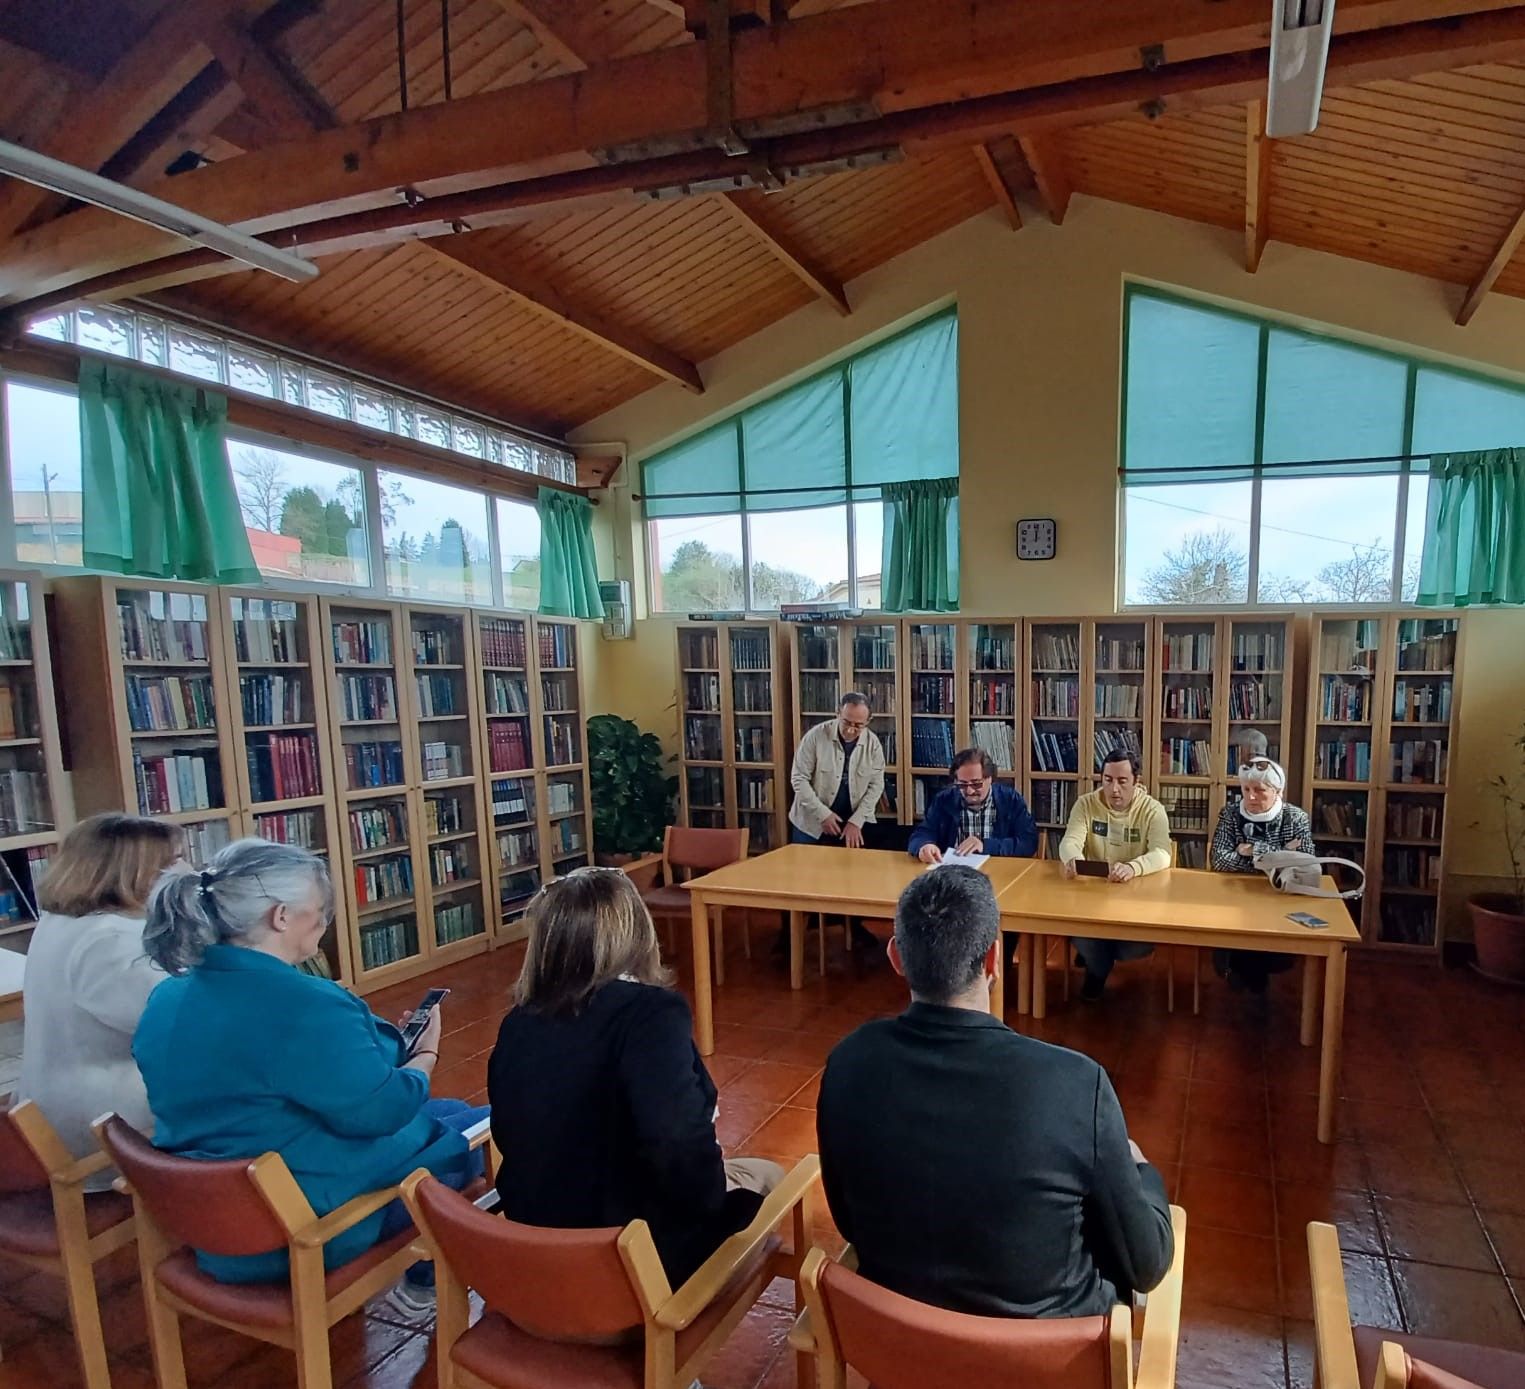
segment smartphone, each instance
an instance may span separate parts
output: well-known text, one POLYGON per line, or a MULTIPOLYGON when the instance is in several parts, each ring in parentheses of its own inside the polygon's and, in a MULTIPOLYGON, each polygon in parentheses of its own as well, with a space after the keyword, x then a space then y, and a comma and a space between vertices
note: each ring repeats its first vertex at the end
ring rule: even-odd
POLYGON ((429 990, 415 1009, 407 1024, 402 1030, 402 1037, 405 1049, 405 1055, 411 1056, 428 1024, 434 1008, 451 992, 449 988, 435 988, 429 990))
POLYGON ((1105 861, 1078 859, 1073 864, 1078 875, 1084 876, 1105 878, 1109 876, 1111 865, 1105 861))

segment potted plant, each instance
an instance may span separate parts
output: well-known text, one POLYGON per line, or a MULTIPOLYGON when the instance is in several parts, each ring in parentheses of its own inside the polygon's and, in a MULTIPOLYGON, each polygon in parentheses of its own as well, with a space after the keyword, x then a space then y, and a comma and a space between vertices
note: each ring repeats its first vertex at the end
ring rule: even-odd
MULTIPOLYGON (((1477 970, 1488 978, 1514 984, 1525 984, 1525 791, 1520 778, 1501 774, 1490 778, 1487 784, 1498 798, 1505 844, 1509 860, 1512 892, 1483 893, 1469 899, 1468 905, 1473 923, 1477 970)), ((1525 733, 1514 741, 1525 764, 1525 733)))
POLYGON ((664 828, 672 822, 678 778, 667 773, 661 743, 654 733, 642 732, 634 722, 609 713, 590 717, 587 726, 595 850, 598 863, 621 867, 639 856, 661 850, 664 828))

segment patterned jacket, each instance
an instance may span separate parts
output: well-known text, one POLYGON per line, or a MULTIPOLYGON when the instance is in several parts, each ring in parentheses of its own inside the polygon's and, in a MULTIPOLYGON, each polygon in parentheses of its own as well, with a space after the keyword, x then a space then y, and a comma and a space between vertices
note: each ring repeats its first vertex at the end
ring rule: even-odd
POLYGON ((1287 804, 1276 820, 1262 824, 1246 820, 1241 816, 1237 802, 1224 805, 1211 845, 1210 867, 1217 872, 1256 872, 1254 857, 1239 854, 1238 845, 1249 842, 1260 852, 1294 847, 1304 852, 1317 853, 1313 838, 1310 816, 1303 809, 1287 804))

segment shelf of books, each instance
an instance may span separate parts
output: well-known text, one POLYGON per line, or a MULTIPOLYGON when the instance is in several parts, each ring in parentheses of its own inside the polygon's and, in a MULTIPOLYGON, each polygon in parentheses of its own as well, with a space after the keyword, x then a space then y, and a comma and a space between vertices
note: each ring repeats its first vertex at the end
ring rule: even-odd
MULTIPOLYGON (((62 817, 53 799, 64 787, 52 687, 47 628, 40 584, 31 576, 0 574, 0 948, 25 953, 38 917, 37 891, 58 842, 62 817)), ((0 984, 0 1006, 14 1002, 16 992, 0 984)))
POLYGON ((885 791, 875 814, 886 823, 898 821, 903 800, 903 777, 907 764, 901 751, 908 746, 901 723, 904 702, 899 681, 905 666, 902 628, 892 621, 856 620, 844 624, 844 663, 849 679, 846 689, 862 693, 869 701, 870 727, 880 740, 885 754, 885 791))
POLYGON ((969 698, 959 720, 958 747, 975 746, 987 753, 997 767, 999 780, 1015 785, 1019 776, 1018 749, 1023 743, 1019 726, 1020 705, 1018 671, 1021 652, 1021 623, 1015 620, 966 622, 960 624, 969 698))
POLYGON ((908 694, 907 732, 908 768, 911 780, 911 814, 918 820, 924 815, 927 803, 949 784, 949 770, 961 728, 956 695, 963 682, 964 667, 960 657, 959 624, 951 621, 909 620, 904 624, 908 694))
POLYGON ((502 938, 517 938, 524 933, 520 922, 528 905, 542 884, 541 837, 539 814, 544 795, 535 770, 541 764, 530 691, 533 674, 531 663, 532 621, 526 614, 475 613, 488 777, 485 813, 490 819, 492 840, 490 862, 502 938))
POLYGON ((1027 733, 1024 765, 1028 804, 1046 841, 1050 858, 1057 855, 1058 844, 1077 796, 1090 788, 1088 774, 1082 786, 1081 755, 1084 734, 1081 692, 1084 681, 1083 663, 1088 664, 1085 619, 1032 619, 1026 623, 1023 656, 1023 682, 1027 692, 1027 733))
POLYGON ((189 861, 202 864, 229 841, 239 828, 237 762, 223 642, 224 611, 205 588, 124 578, 79 577, 58 580, 54 588, 61 654, 70 676, 63 700, 72 755, 71 779, 77 815, 115 810, 168 819, 182 826, 189 861))
POLYGON ((541 725, 546 787, 542 828, 542 866, 547 881, 591 862, 592 844, 589 779, 585 747, 585 698, 577 622, 537 617, 533 620, 536 640, 538 686, 533 690, 541 725))
POLYGON ((493 876, 479 778, 485 759, 485 726, 481 711, 482 685, 477 676, 479 654, 471 612, 412 605, 405 609, 408 640, 405 652, 419 773, 415 812, 426 873, 420 876, 426 908, 419 916, 428 928, 430 957, 438 964, 482 950, 488 943, 496 900, 488 895, 493 876))
POLYGON ((727 682, 722 665, 722 650, 726 643, 723 623, 695 625, 681 624, 677 630, 677 686, 681 726, 680 821, 695 828, 723 828, 732 822, 734 802, 728 802, 727 741, 722 692, 727 682))
POLYGON ((1222 718, 1219 708, 1224 658, 1219 618, 1207 616, 1156 619, 1154 701, 1157 754, 1151 766, 1146 758, 1145 779, 1170 816, 1180 866, 1206 867, 1208 845, 1223 799, 1225 779, 1219 764, 1227 759, 1214 751, 1222 746, 1222 718))
MULTIPOLYGON (((328 703, 323 697, 321 617, 318 598, 235 590, 223 592, 229 689, 237 694, 228 700, 239 802, 238 833, 301 846, 329 859, 331 872, 341 872, 332 852, 339 836, 328 703)), ((340 914, 324 939, 322 952, 303 968, 348 982, 354 978, 349 936, 340 914)), ((342 885, 336 884, 336 899, 342 899, 342 885)))

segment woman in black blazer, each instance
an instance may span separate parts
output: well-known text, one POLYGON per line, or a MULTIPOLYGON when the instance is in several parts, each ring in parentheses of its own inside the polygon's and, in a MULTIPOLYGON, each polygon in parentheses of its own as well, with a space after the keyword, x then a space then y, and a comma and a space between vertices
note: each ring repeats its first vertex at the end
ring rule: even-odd
POLYGON ((493 1135, 503 1159, 496 1179, 506 1217, 523 1223, 551 1228, 603 1228, 646 1219, 670 1282, 675 1289, 731 1234, 745 1227, 784 1172, 764 1159, 724 1159, 715 1133, 717 1091, 692 1040, 690 1010, 662 967, 656 931, 635 887, 619 869, 582 869, 545 886, 529 913, 530 937, 513 1007, 502 1023, 487 1075, 493 1135))

